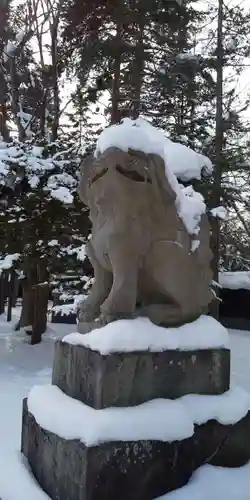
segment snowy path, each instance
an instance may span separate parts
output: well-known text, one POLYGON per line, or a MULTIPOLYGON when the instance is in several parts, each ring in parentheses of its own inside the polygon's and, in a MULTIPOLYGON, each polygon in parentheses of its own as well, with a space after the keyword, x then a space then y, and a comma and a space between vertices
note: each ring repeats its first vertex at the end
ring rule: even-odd
MULTIPOLYGON (((11 478, 15 475, 15 470, 10 470, 11 464, 7 459, 12 456, 14 451, 20 449, 21 423, 22 400, 33 385, 50 383, 53 352, 53 346, 55 338, 61 337, 75 329, 70 325, 52 325, 48 333, 44 335, 43 342, 37 346, 30 346, 28 337, 19 332, 13 332, 10 324, 7 324, 4 318, 0 319, 0 399, 1 403, 0 418, 0 468, 2 476, 0 480, 0 499, 5 500, 36 500, 48 498, 43 493, 35 495, 36 499, 31 497, 25 489, 23 497, 20 491, 16 498, 11 485, 11 493, 6 490, 6 474, 11 478)), ((250 393, 250 332, 236 331, 230 331, 230 346, 232 350, 232 382, 242 387, 250 393)), ((18 469, 17 462, 15 465, 18 469)))
POLYGON ((57 331, 51 329, 44 337, 43 341, 40 345, 32 346, 29 343, 29 337, 25 334, 18 332, 13 332, 11 325, 0 319, 0 399, 1 403, 0 418, 0 454, 16 449, 20 447, 22 400, 33 385, 48 383, 51 378, 51 371, 53 355, 53 347, 55 338, 61 337, 72 331, 72 325, 57 325, 57 331))

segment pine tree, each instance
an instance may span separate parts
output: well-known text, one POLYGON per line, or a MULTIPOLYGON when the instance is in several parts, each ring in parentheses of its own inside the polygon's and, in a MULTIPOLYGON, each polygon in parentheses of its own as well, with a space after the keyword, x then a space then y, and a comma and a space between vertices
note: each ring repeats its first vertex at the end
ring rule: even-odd
POLYGON ((10 116, 15 124, 14 134, 8 143, 2 141, 0 153, 1 165, 1 188, 0 239, 2 255, 19 252, 19 268, 23 276, 23 306, 20 322, 21 326, 32 326, 32 343, 39 342, 46 327, 49 286, 52 275, 63 270, 69 265, 74 265, 82 272, 83 264, 77 258, 83 255, 82 249, 89 231, 89 225, 86 208, 78 201, 77 190, 80 161, 81 161, 80 146, 71 128, 68 133, 59 128, 61 112, 59 94, 61 69, 56 48, 59 43, 59 19, 60 5, 55 3, 50 11, 50 1, 46 2, 47 9, 38 16, 40 0, 35 3, 31 2, 10 12, 10 22, 4 48, 4 67, 8 84, 6 89, 8 101, 11 105, 10 116), (41 37, 45 24, 50 32, 51 45, 49 49, 45 47, 41 37), (36 38, 40 55, 40 61, 34 56, 33 47, 36 38), (47 66, 44 62, 46 50, 50 56, 52 64, 47 66), (14 139, 17 130, 19 140, 14 139), (36 21, 40 16, 40 24, 36 21))

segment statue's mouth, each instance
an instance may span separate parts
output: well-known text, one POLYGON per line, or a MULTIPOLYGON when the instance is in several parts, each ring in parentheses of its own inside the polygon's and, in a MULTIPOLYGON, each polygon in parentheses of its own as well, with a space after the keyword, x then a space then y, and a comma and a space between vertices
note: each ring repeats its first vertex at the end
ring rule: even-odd
MULTIPOLYGON (((146 174, 145 177, 136 171, 134 170, 128 170, 124 168, 120 165, 116 165, 116 171, 120 174, 127 178, 136 182, 146 183, 151 183, 151 180, 146 174)), ((96 181, 103 177, 107 172, 109 168, 105 168, 94 175, 94 176, 89 182, 89 186, 93 185, 96 181)))

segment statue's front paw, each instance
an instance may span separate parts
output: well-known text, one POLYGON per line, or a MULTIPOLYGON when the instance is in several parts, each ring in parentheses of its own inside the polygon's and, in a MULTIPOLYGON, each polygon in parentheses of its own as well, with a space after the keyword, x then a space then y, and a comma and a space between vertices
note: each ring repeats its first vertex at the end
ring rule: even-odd
POLYGON ((91 308, 87 308, 83 307, 85 308, 79 308, 77 313, 78 321, 81 322, 93 322, 96 318, 96 316, 94 312, 91 308))
POLYGON ((107 313, 101 313, 101 314, 98 321, 100 324, 100 325, 104 326, 112 322, 117 320, 117 317, 114 315, 107 313))

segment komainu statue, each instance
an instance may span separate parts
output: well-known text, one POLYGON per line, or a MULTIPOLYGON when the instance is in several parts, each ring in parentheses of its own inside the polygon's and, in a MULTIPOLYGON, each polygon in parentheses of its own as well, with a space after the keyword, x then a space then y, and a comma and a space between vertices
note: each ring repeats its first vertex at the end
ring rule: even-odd
POLYGON ((99 324, 105 324, 116 319, 146 316, 156 324, 165 326, 178 325, 194 320, 207 310, 208 305, 212 298, 210 287, 212 276, 210 265, 212 255, 209 245, 209 224, 206 215, 201 216, 198 249, 191 251, 192 238, 178 215, 175 201, 176 196, 165 174, 164 161, 157 155, 151 154, 147 155, 139 151, 131 150, 126 152, 114 147, 108 149, 98 157, 85 160, 82 167, 79 194, 83 202, 89 207, 92 226, 92 237, 87 246, 87 254, 94 268, 95 281, 89 296, 81 305, 79 312, 79 322, 92 322, 99 318, 99 324))

